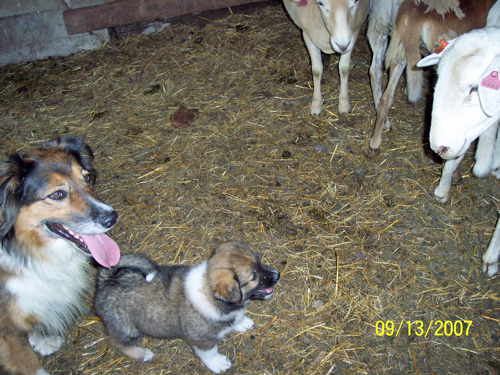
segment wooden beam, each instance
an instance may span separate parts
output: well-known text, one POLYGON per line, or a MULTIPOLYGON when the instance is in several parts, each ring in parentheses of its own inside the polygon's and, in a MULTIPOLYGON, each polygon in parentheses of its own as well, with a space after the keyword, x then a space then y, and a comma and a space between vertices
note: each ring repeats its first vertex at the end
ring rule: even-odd
POLYGON ((63 12, 64 21, 69 35, 78 34, 110 27, 129 24, 137 22, 147 21, 162 17, 174 17, 186 14, 202 12, 203 11, 223 8, 240 5, 248 3, 259 2, 265 0, 121 0, 88 7, 67 10, 63 12))

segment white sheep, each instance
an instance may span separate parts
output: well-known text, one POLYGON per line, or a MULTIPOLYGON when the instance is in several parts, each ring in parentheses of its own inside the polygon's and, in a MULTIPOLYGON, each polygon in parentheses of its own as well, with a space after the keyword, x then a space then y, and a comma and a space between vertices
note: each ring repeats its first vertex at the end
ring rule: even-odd
MULTIPOLYGON (((391 127, 387 116, 394 100, 394 93, 402 73, 406 69, 407 97, 409 102, 417 102, 421 95, 423 84, 423 71, 415 66, 421 58, 421 46, 425 47, 428 51, 432 51, 438 46, 441 39, 448 40, 473 29, 485 27, 488 12, 494 3, 494 0, 404 0, 389 7, 390 0, 385 0, 389 2, 385 6, 392 11, 399 7, 394 27, 391 33, 391 40, 386 53, 385 64, 389 71, 389 80, 386 88, 380 99, 375 96, 379 95, 374 88, 375 81, 372 75, 372 85, 377 113, 373 135, 370 141, 370 149, 378 154, 382 140, 382 131, 391 127)), ((370 24, 368 37, 370 37, 370 24)))
MULTIPOLYGON (((429 139, 431 148, 446 160, 439 185, 434 192, 435 197, 443 203, 448 200, 452 176, 472 142, 479 137, 475 158, 476 162, 472 172, 482 178, 490 173, 500 179, 500 136, 499 132, 500 112, 500 27, 491 26, 469 32, 449 42, 442 52, 429 55, 416 64, 421 67, 438 64, 438 78, 435 86, 429 139)), ((492 276, 498 272, 498 260, 500 253, 500 221, 499 221, 487 250, 483 257, 483 271, 492 276)), ((491 10, 487 20, 490 25, 500 21, 500 0, 491 10)))
POLYGON ((321 113, 322 107, 321 80, 323 69, 321 53, 332 54, 336 52, 341 54, 339 64, 340 84, 339 103, 338 108, 340 113, 348 113, 351 108, 347 89, 347 85, 352 51, 361 27, 367 17, 369 0, 284 0, 284 5, 295 24, 302 30, 303 38, 310 56, 313 76, 313 96, 310 113, 316 115, 321 113))

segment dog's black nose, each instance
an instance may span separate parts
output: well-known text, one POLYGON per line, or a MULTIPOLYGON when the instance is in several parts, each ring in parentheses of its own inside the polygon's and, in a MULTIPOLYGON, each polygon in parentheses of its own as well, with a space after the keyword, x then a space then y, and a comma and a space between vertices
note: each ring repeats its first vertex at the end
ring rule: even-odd
POLYGON ((267 271, 263 277, 265 279, 266 279, 270 280, 273 284, 273 285, 277 283, 280 278, 280 272, 273 268, 272 267, 263 265, 264 266, 262 266, 265 271, 267 271))
POLYGON ((104 215, 100 218, 100 222, 103 227, 107 228, 111 228, 116 223, 118 216, 117 212, 114 209, 110 214, 104 215))
POLYGON ((278 280, 280 279, 280 272, 276 270, 272 270, 274 271, 273 274, 273 279, 275 283, 279 281, 278 280))

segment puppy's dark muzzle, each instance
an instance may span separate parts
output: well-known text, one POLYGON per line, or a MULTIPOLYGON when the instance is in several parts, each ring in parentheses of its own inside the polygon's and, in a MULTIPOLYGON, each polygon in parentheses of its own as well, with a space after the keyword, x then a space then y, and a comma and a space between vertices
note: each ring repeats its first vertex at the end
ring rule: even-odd
POLYGON ((261 265, 259 273, 259 283, 258 285, 249 296, 249 299, 256 300, 266 300, 272 297, 274 293, 274 287, 278 282, 280 277, 280 273, 272 267, 261 265))
POLYGON ((262 268, 264 272, 262 272, 261 281, 262 284, 270 287, 276 285, 280 278, 280 272, 269 266, 267 266, 263 265, 262 268))

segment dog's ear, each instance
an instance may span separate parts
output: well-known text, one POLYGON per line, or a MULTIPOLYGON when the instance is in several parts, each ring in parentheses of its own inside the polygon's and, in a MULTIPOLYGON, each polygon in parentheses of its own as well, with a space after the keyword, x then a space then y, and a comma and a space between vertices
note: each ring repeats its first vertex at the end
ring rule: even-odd
POLYGON ((242 295, 237 277, 234 271, 229 269, 218 269, 213 272, 212 277, 212 285, 214 297, 228 303, 242 303, 242 295))
POLYGON ((94 184, 97 177, 97 171, 93 168, 92 163, 94 159, 93 153, 90 147, 84 142, 82 138, 73 136, 56 136, 49 141, 44 144, 44 148, 51 148, 58 147, 63 150, 73 155, 77 160, 82 167, 89 172, 90 182, 92 184, 94 184))
POLYGON ((7 159, 1 162, 0 163, 0 208, 1 212, 0 223, 0 238, 3 241, 12 228, 19 212, 22 203, 23 189, 23 184, 28 172, 28 167, 19 154, 13 154, 7 159))

